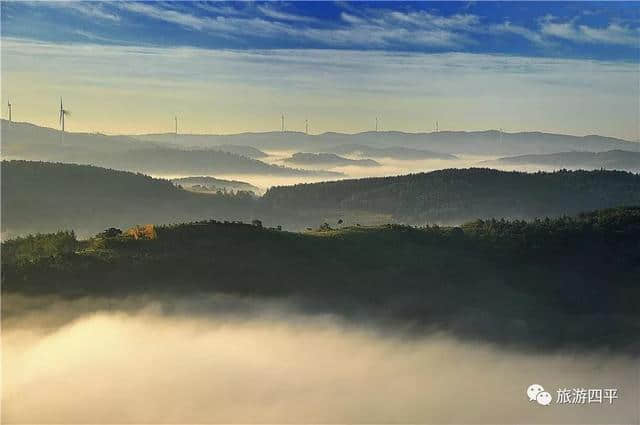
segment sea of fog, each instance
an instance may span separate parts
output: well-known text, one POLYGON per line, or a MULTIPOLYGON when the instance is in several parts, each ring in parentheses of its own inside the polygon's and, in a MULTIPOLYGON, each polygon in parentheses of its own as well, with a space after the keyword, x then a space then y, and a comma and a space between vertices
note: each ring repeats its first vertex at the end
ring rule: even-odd
POLYGON ((445 334, 415 335, 401 329, 379 328, 363 323, 348 322, 333 316, 305 313, 290 303, 212 296, 164 300, 141 298, 63 300, 56 298, 32 298, 8 295, 3 300, 2 359, 2 423, 456 423, 639 423, 639 359, 605 351, 589 352, 541 352, 537 349, 513 351, 482 343, 457 340, 445 334), (555 404, 557 388, 618 388, 620 397, 612 403, 575 405, 555 404), (548 407, 529 401, 524 391, 533 383, 542 385, 554 398, 548 407))
MULTIPOLYGON (((342 173, 342 176, 331 177, 310 175, 304 176, 284 176, 257 174, 240 174, 230 173, 211 176, 224 179, 244 181, 265 190, 273 186, 293 185, 300 183, 312 183, 333 180, 370 177, 377 177, 403 175, 411 173, 428 172, 441 169, 452 168, 484 167, 482 161, 495 159, 495 157, 466 156, 451 160, 432 159, 420 160, 400 160, 389 158, 375 158, 381 165, 377 167, 343 166, 328 167, 324 166, 297 166, 284 162, 283 159, 287 158, 298 151, 267 151, 269 157, 260 160, 274 165, 311 170, 327 170, 342 173)), ((191 175, 161 174, 151 174, 155 177, 171 179, 176 178, 188 177, 191 175)), ((360 157, 351 155, 342 155, 351 159, 361 159, 360 157)))
MULTIPOLYGON (((558 167, 529 164, 510 165, 494 164, 489 165, 484 161, 491 161, 498 158, 493 156, 458 155, 457 159, 448 160, 437 159, 402 160, 390 158, 374 158, 381 165, 376 167, 365 167, 356 165, 327 167, 322 165, 312 166, 298 166, 282 161, 298 151, 265 151, 269 156, 260 160, 274 165, 313 170, 326 170, 342 173, 342 176, 331 177, 310 175, 306 176, 284 176, 257 174, 240 174, 232 173, 211 175, 222 179, 243 181, 258 187, 264 191, 273 186, 283 186, 304 183, 313 183, 331 180, 337 180, 357 178, 393 176, 419 173, 451 168, 468 168, 472 167, 487 168, 492 168, 505 171, 520 171, 524 172, 555 171, 558 167)), ((177 175, 153 174, 154 177, 169 179, 187 177, 192 175, 177 175)), ((355 155, 340 155, 346 158, 353 159, 360 159, 365 158, 355 155)))

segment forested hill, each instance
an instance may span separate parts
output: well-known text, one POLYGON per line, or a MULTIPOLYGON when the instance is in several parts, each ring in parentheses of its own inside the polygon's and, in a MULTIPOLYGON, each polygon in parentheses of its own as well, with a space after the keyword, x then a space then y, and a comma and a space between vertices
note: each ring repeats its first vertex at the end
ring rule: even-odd
POLYGON ((145 175, 82 165, 20 161, 3 161, 1 166, 2 182, 2 226, 3 238, 7 235, 64 230, 74 230, 82 234, 93 233, 102 230, 107 226, 126 227, 142 223, 159 222, 168 223, 215 217, 250 220, 256 203, 254 198, 246 194, 234 195, 196 194, 178 188, 167 180, 155 179, 145 175))
POLYGON ((507 172, 489 169, 451 169, 402 176, 348 180, 270 188, 265 195, 263 201, 269 208, 295 211, 301 214, 339 212, 343 214, 358 211, 388 216, 389 221, 397 221, 411 224, 439 223, 458 223, 479 218, 501 217, 527 219, 537 217, 566 215, 596 209, 627 205, 640 205, 640 175, 625 172, 609 171, 561 171, 553 173, 535 173, 507 172))
POLYGON ((356 166, 373 167, 379 166, 382 164, 370 159, 350 159, 331 153, 317 153, 297 152, 290 157, 284 159, 284 162, 294 164, 300 166, 314 166, 335 167, 352 165, 356 166))
POLYGON ((480 218, 530 218, 572 214, 599 208, 640 205, 640 175, 613 171, 586 171, 527 174, 484 169, 448 170, 394 177, 353 180, 272 188, 262 199, 243 193, 236 194, 192 193, 173 186, 169 181, 154 179, 144 175, 89 166, 21 161, 3 161, 2 166, 2 226, 3 238, 27 233, 72 230, 84 235, 98 232, 109 226, 124 227, 147 223, 173 223, 201 219, 244 221, 259 219, 269 226, 280 225, 289 230, 302 230, 308 227, 316 227, 325 222, 334 225, 341 219, 343 225, 397 223, 420 225, 429 223, 456 224, 480 218))
POLYGON ((455 228, 441 227, 415 228, 393 225, 372 228, 356 227, 300 233, 283 232, 255 225, 208 222, 156 227, 149 239, 103 234, 79 243, 72 234, 40 235, 9 241, 2 245, 2 292, 7 293, 83 296, 106 295, 121 297, 142 293, 147 297, 222 293, 296 301, 307 311, 336 313, 346 318, 356 317, 369 323, 393 321, 416 326, 419 331, 446 330, 467 338, 531 345, 533 349, 589 346, 640 349, 640 208, 619 208, 579 216, 537 220, 532 222, 491 220, 477 221, 455 228))
POLYGON ((523 155, 511 157, 505 157, 490 161, 484 162, 488 165, 539 165, 548 167, 563 168, 599 169, 622 170, 636 172, 640 171, 640 152, 617 150, 602 152, 565 152, 552 154, 538 155, 523 155))

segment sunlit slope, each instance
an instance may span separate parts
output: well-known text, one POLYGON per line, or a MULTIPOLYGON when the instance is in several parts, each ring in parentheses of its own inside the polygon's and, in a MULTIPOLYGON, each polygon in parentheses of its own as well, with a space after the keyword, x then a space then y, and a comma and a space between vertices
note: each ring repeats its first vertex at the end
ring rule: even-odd
POLYGON ((570 218, 537 220, 533 222, 477 221, 458 227, 432 227, 421 229, 398 226, 317 230, 300 234, 264 228, 257 225, 204 222, 171 226, 157 226, 139 240, 128 236, 98 236, 79 243, 69 234, 48 235, 11 241, 3 244, 3 289, 6 293, 75 295, 194 294, 205 292, 220 292, 255 297, 282 297, 299 302, 303 310, 328 312, 378 323, 399 322, 411 324, 421 331, 436 329, 448 330, 465 337, 516 343, 634 346, 639 334, 640 289, 637 278, 640 273, 640 208, 618 208, 570 218))

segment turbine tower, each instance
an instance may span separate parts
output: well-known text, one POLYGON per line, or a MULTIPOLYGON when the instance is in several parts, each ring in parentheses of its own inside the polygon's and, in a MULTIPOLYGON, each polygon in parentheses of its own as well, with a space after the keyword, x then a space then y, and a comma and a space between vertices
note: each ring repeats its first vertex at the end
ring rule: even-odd
POLYGON ((282 113, 281 118, 281 132, 285 133, 285 117, 284 113, 282 113))
POLYGON ((8 120, 11 124, 12 120, 12 106, 9 100, 7 104, 8 110, 8 120))
POLYGON ((175 126, 174 133, 177 137, 178 131, 178 123, 177 116, 174 116, 174 120, 175 126))
POLYGON ((309 130, 309 123, 307 118, 305 121, 305 134, 307 134, 308 136, 309 130))
POLYGON ((71 111, 67 110, 65 110, 63 106, 62 97, 60 99, 59 121, 59 122, 61 126, 61 133, 62 137, 63 137, 65 129, 65 117, 71 115, 71 111))
POLYGON ((378 132, 379 126, 379 119, 377 116, 375 119, 375 131, 378 132))

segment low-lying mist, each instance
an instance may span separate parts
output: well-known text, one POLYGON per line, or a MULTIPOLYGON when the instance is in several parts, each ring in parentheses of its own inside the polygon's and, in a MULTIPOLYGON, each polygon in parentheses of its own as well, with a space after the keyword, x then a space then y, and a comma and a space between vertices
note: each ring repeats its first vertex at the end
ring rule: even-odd
MULTIPOLYGON (((331 180, 338 180, 359 178, 393 176, 414 173, 418 173, 450 168, 465 168, 483 166, 482 161, 496 158, 487 156, 462 156, 453 160, 432 159, 402 160, 387 158, 374 158, 381 165, 377 167, 366 167, 354 165, 330 167, 328 169, 342 173, 343 176, 329 178, 322 176, 282 176, 239 174, 220 174, 215 177, 244 181, 257 186, 265 190, 273 186, 283 186, 304 183, 314 183, 331 180)), ((266 151, 270 156, 261 160, 274 165, 285 165, 282 160, 291 156, 298 151, 266 151)), ((354 155, 340 155, 346 158, 353 159, 360 159, 367 158, 354 155)), ((326 166, 320 165, 316 167, 305 166, 300 168, 316 169, 326 169, 326 166)), ((153 175, 157 177, 167 178, 168 177, 175 178, 176 176, 153 175)))
POLYGON ((292 304, 217 296, 158 302, 143 298, 62 300, 58 298, 31 298, 7 295, 3 301, 3 391, 2 420, 6 423, 285 423, 289 422, 364 423, 638 423, 638 359, 606 352, 513 352, 491 345, 461 341, 442 334, 419 337, 406 332, 341 321, 333 316, 301 314, 292 304), (556 389, 561 388, 619 388, 619 399, 610 404, 573 405, 555 404, 556 389), (524 391, 532 383, 540 384, 555 397, 549 407, 528 401, 524 391))

